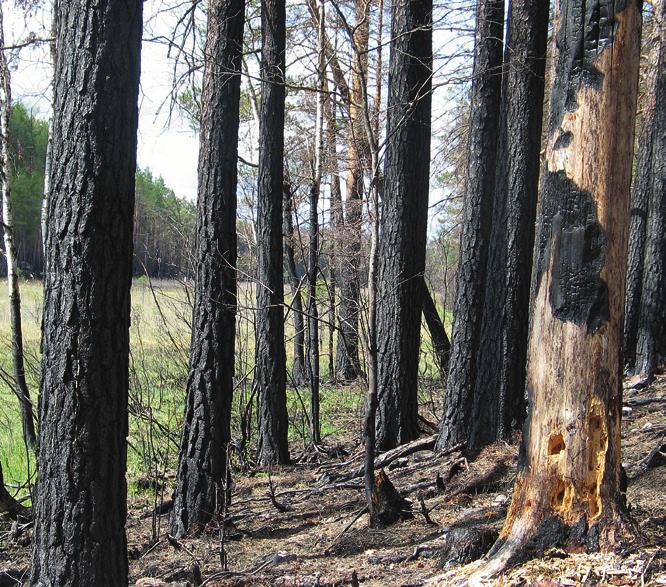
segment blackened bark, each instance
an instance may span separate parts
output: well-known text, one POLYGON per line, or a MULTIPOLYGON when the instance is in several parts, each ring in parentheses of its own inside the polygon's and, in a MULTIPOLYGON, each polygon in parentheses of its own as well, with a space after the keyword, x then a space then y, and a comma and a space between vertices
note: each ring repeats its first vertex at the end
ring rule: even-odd
POLYGON ((630 373, 652 374, 659 363, 666 358, 666 259, 666 114, 663 106, 666 100, 666 25, 663 20, 664 8, 656 2, 653 44, 650 55, 648 80, 646 89, 647 101, 643 126, 640 137, 636 171, 631 196, 631 216, 624 337, 624 352, 625 366, 630 373))
POLYGON ((531 273, 539 173, 544 90, 547 29, 549 6, 547 0, 511 0, 509 7, 508 40, 505 52, 501 115, 498 146, 492 231, 486 273, 484 307, 480 342, 476 362, 477 369, 468 447, 479 447, 508 437, 512 431, 521 428, 525 415, 524 397, 531 273))
POLYGON ((229 442, 234 369, 236 298, 236 270, 237 248, 236 237, 237 165, 241 62, 244 22, 244 0, 216 0, 209 2, 199 151, 195 294, 186 405, 173 508, 170 522, 172 534, 180 538, 193 528, 203 526, 220 513, 225 506, 227 473, 227 446, 229 442))
POLYGON ((365 89, 367 72, 370 11, 370 2, 366 0, 355 0, 355 10, 356 26, 353 31, 352 48, 352 80, 349 107, 349 136, 348 153, 347 196, 345 204, 344 227, 340 250, 340 295, 339 334, 337 348, 337 375, 342 380, 350 381, 357 378, 361 373, 358 344, 359 336, 358 327, 359 315, 360 281, 359 275, 360 267, 362 220, 362 208, 364 192, 364 170, 366 166, 368 150, 364 119, 365 89))
POLYGON ((476 22, 476 34, 471 103, 466 189, 463 207, 463 222, 460 241, 460 258, 456 281, 457 285, 452 334, 452 347, 444 406, 437 447, 441 449, 467 440, 475 383, 476 355, 480 339, 484 302, 485 277, 491 229, 501 90, 502 43, 504 24, 504 0, 478 0, 476 22))
POLYGON ((534 310, 530 323, 526 387, 530 407, 512 500, 503 529, 490 562, 490 572, 500 572, 507 562, 553 546, 571 549, 610 550, 628 535, 622 518, 620 440, 622 397, 621 358, 628 217, 641 27, 641 0, 602 0, 591 9, 587 0, 557 0, 555 9, 554 80, 552 89, 543 186, 539 208, 534 264, 535 282, 534 310))
POLYGON ((292 377, 295 384, 304 384, 307 380, 305 362, 305 333, 303 307, 301 292, 301 285, 296 266, 294 246, 293 207, 293 195, 291 186, 285 181, 283 197, 283 221, 284 243, 284 255, 288 281, 290 285, 292 300, 292 308, 294 327, 294 337, 293 341, 294 351, 294 360, 292 370, 292 377))
POLYGON ((126 536, 126 451, 130 301, 138 91, 143 3, 76 1, 58 3, 58 16, 50 203, 47 234, 41 389, 39 405, 40 434, 31 585, 126 585, 128 570, 126 536))
POLYGON ((257 461, 263 465, 289 463, 288 438, 288 421, 286 403, 286 361, 284 344, 282 230, 285 85, 285 0, 261 0, 262 35, 262 52, 261 63, 262 93, 260 119, 259 173, 256 226, 258 246, 257 292, 255 386, 258 402, 258 438, 257 461))
POLYGON ((377 311, 378 414, 377 445, 380 450, 387 450, 418 437, 418 365, 428 209, 431 113, 432 41, 432 3, 427 0, 402 0, 393 5, 391 56, 389 68, 387 147, 385 159, 384 189, 380 223, 377 311))
POLYGON ((313 444, 321 443, 320 424, 320 412, 319 381, 320 377, 319 356, 319 323, 316 293, 319 268, 318 264, 319 246, 318 206, 320 177, 315 179, 310 187, 310 193, 309 202, 310 206, 309 225, 308 260, 307 280, 308 284, 307 292, 308 348, 309 379, 311 395, 311 412, 310 416, 311 434, 311 440, 313 444))
POLYGON ((438 367, 441 375, 445 377, 448 371, 448 365, 451 347, 450 342, 434 301, 424 278, 423 284, 422 312, 428 328, 433 346, 433 350, 438 363, 438 367))

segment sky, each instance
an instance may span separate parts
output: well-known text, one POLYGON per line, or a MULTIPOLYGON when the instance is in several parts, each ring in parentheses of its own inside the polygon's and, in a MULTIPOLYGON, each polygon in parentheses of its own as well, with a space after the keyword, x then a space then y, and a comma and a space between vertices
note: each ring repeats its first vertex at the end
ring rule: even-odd
MULTIPOLYGON (((167 184, 178 195, 192 200, 196 199, 198 137, 185 120, 177 116, 168 121, 168 99, 172 76, 171 66, 165 45, 144 41, 142 48, 142 70, 139 97, 138 164, 141 168, 149 168, 155 176, 161 175, 167 184)), ((52 74, 49 51, 46 45, 33 48, 26 48, 14 53, 12 64, 12 89, 14 101, 22 101, 42 118, 50 118, 49 80, 52 74)), ((5 2, 5 45, 12 45, 24 41, 31 32, 40 38, 49 38, 49 15, 42 10, 27 17, 10 2, 5 2)), ((168 26, 168 18, 159 13, 162 6, 161 0, 149 0, 144 3, 144 13, 147 26, 146 37, 159 35, 164 27, 168 26)))
MULTIPOLYGON (((139 96, 138 162, 141 168, 149 168, 155 176, 162 176, 167 185, 179 196, 192 200, 196 199, 198 138, 185 119, 177 112, 169 119, 169 96, 173 75, 173 61, 168 57, 166 45, 149 40, 161 36, 168 36, 174 27, 174 14, 166 9, 175 0, 145 0, 144 5, 144 41, 142 47, 141 82, 139 96)), ((464 6, 466 0, 454 0, 443 5, 450 26, 459 27, 457 31, 447 31, 436 19, 433 40, 436 55, 433 106, 433 135, 432 150, 434 155, 447 146, 437 141, 437 126, 445 123, 447 115, 447 103, 451 91, 457 91, 455 86, 447 86, 447 69, 452 72, 460 62, 450 62, 441 56, 455 52, 456 48, 471 38, 469 34, 469 13, 455 6, 464 6)), ((52 75, 48 45, 42 44, 13 53, 12 87, 14 101, 20 100, 44 119, 50 116, 49 80, 52 75)), ((32 33, 39 38, 49 38, 50 16, 47 11, 39 10, 27 16, 10 2, 4 1, 5 23, 5 43, 11 45, 23 41, 32 33)), ((430 197, 431 205, 442 199, 443 195, 433 182, 430 197)), ((430 219, 430 234, 437 227, 434 212, 430 219)), ((438 170, 434 160, 430 170, 434 178, 438 170)), ((298 48, 292 48, 290 59, 298 48)), ((251 153, 244 153, 249 158, 254 158, 251 153)), ((256 135, 249 141, 256 142, 256 135)), ((383 66, 388 69, 388 61, 383 66)))

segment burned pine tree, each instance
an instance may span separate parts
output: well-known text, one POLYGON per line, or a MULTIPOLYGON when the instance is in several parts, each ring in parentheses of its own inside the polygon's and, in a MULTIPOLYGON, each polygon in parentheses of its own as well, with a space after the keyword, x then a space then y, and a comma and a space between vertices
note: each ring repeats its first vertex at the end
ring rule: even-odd
POLYGON ((234 369, 236 306, 236 270, 237 248, 236 237, 237 167, 241 63, 244 21, 244 0, 216 0, 208 3, 208 18, 201 116, 198 180, 198 206, 195 291, 186 404, 173 508, 170 521, 171 533, 179 538, 195 527, 202 527, 222 511, 225 503, 227 475, 227 446, 229 442, 234 369))
POLYGON ((500 538, 486 572, 496 571, 512 558, 551 546, 597 550, 615 546, 623 533, 620 488, 621 351, 629 201, 641 25, 640 0, 605 1, 591 13, 586 0, 559 0, 556 5, 555 30, 555 81, 552 90, 544 182, 538 220, 535 254, 535 296, 528 350, 527 383, 529 414, 513 497, 500 538))
POLYGON ((130 297, 137 135, 142 3, 75 1, 58 3, 52 155, 44 293, 41 393, 39 403, 39 429, 38 468, 31 585, 85 585, 114 586, 127 584, 128 568, 125 528, 127 491, 126 480, 130 297))
POLYGON ((426 241, 429 185, 432 67, 432 4, 428 1, 405 0, 394 4, 392 14, 392 38, 389 71, 387 141, 384 172, 384 188, 380 220, 379 259, 377 282, 377 377, 378 399, 377 426, 377 449, 386 450, 418 437, 418 368, 426 241))
POLYGON ((449 365, 443 415, 437 445, 439 450, 467 440, 473 400, 477 367, 476 362, 483 316, 486 268, 491 231, 501 96, 502 43, 504 28, 504 0, 478 0, 476 18, 475 48, 469 128, 467 176, 463 208, 463 219, 460 241, 460 257, 456 280, 456 296, 449 365))
POLYGON ((649 56, 643 128, 640 136, 636 170, 632 186, 631 201, 630 237, 626 292, 626 312, 624 334, 624 360, 628 373, 641 374, 650 377, 660 362, 666 359, 666 237, 666 114, 664 106, 666 102, 666 27, 663 3, 655 2, 654 7, 652 45, 649 56))
POLYGON ((476 375, 467 439, 468 447, 480 448, 497 440, 509 438, 512 432, 521 428, 525 417, 524 394, 533 247, 538 187, 544 91, 547 30, 549 7, 548 0, 511 0, 509 6, 507 42, 503 67, 503 83, 490 250, 487 261, 483 317, 475 367, 476 375))
POLYGON ((284 165, 285 61, 285 0, 261 0, 262 39, 261 68, 262 85, 260 118, 259 157, 256 230, 258 246, 257 274, 256 351, 254 386, 258 404, 258 437, 257 460, 262 465, 289 463, 288 436, 288 422, 286 402, 286 359, 284 342, 282 230, 284 165))

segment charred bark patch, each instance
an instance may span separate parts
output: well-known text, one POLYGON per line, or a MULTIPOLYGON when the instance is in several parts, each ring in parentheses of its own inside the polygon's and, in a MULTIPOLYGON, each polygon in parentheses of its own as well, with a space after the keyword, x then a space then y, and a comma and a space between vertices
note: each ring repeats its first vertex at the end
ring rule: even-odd
POLYGON ((539 243, 538 280, 550 266, 551 278, 549 297, 553 315, 560 320, 587 327, 588 334, 595 333, 609 318, 608 284, 599 276, 604 265, 607 242, 606 235, 597 218, 595 204, 590 194, 581 189, 562 172, 548 172, 544 186, 544 227, 550 226, 550 230, 544 230, 539 243), (559 206, 556 214, 552 203, 565 200, 565 206, 559 206))
POLYGON ((570 145, 573 138, 573 134, 569 131, 561 132, 558 136, 553 147, 554 150, 565 149, 570 145))
POLYGON ((599 89, 604 78, 604 74, 597 66, 596 61, 603 50, 613 44, 618 25, 616 16, 626 8, 626 0, 567 0, 561 4, 561 17, 564 21, 556 36, 556 44, 558 51, 558 59, 557 70, 564 73, 555 78, 551 113, 549 134, 553 134, 559 127, 565 112, 575 111, 578 106, 576 96, 582 85, 599 89))

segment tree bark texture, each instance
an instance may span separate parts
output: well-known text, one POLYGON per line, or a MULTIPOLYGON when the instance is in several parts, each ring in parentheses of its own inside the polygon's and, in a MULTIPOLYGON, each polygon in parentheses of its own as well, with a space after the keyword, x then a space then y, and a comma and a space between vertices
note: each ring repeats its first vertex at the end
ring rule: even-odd
POLYGON ((237 293, 236 276, 237 245, 236 241, 237 167, 241 63, 244 22, 244 0, 215 0, 208 3, 208 19, 200 133, 195 294, 186 405, 173 508, 170 522, 172 535, 181 537, 194 527, 203 526, 223 510, 225 503, 227 472, 227 446, 229 441, 233 388, 237 293))
POLYGON ((521 428, 525 417, 524 395, 533 248, 538 187, 544 90, 547 30, 549 7, 547 0, 511 0, 509 5, 508 40, 505 50, 503 84, 491 238, 486 271, 484 306, 480 342, 477 354, 475 388, 467 447, 478 448, 500 439, 507 439, 513 431, 521 428))
POLYGON ((288 438, 288 421, 286 403, 286 360, 284 343, 282 231, 285 88, 285 0, 261 0, 262 39, 261 75, 262 79, 262 92, 260 118, 259 174, 256 224, 258 248, 256 333, 255 389, 258 400, 258 439, 257 460, 262 465, 289 463, 288 438))
POLYGON ((370 13, 370 2, 366 0, 355 0, 355 11, 356 25, 353 31, 351 63, 352 64, 349 109, 349 132, 344 227, 340 249, 340 292, 339 333, 337 347, 336 370, 339 378, 344 381, 351 381, 357 378, 361 372, 358 344, 359 337, 360 267, 363 199, 365 191, 364 174, 368 158, 367 136, 365 131, 364 118, 368 62, 368 52, 370 13))
POLYGON ((528 348, 527 386, 529 410, 513 498, 494 558, 495 564, 504 562, 517 552, 551 546, 594 549, 615 545, 621 533, 620 476, 621 350, 633 135, 637 88, 641 21, 640 0, 604 1, 591 12, 585 0, 559 0, 556 6, 555 33, 555 80, 552 91, 544 183, 538 222, 535 252, 536 295, 528 348))
MULTIPOLYGON (((0 52, 0 198, 2 202, 2 227, 6 262, 12 348, 12 361, 15 389, 21 414, 24 441, 30 449, 37 450, 37 440, 34 422, 34 412, 25 375, 20 296, 16 250, 14 238, 14 219, 11 198, 11 166, 9 154, 9 123, 11 111, 11 93, 10 72, 5 50, 0 52)), ((4 17, 2 8, 0 5, 0 47, 4 47, 4 17)))
POLYGON ((624 332, 624 362, 629 373, 652 374, 660 362, 666 359, 666 238, 666 115, 664 107, 666 100, 666 27, 663 4, 657 1, 654 5, 654 32, 651 42, 646 89, 647 100, 643 125, 638 143, 639 147, 636 170, 632 186, 629 250, 625 306, 626 312, 624 332))
POLYGON ((31 584, 47 586, 78 585, 118 586, 127 584, 126 505, 126 454, 130 301, 138 91, 143 3, 75 1, 58 4, 50 203, 48 220, 42 352, 42 374, 39 414, 40 434, 31 584))
POLYGON ((428 210, 431 116, 432 60, 432 5, 430 1, 401 0, 393 5, 391 56, 389 70, 387 145, 385 159, 384 188, 380 225, 377 307, 378 414, 377 445, 380 450, 387 450, 418 437, 418 366, 428 210))
POLYGON ((460 245, 460 257, 456 280, 457 284, 452 333, 452 347, 443 413, 437 446, 440 450, 467 440, 477 370, 476 357, 480 339, 483 314, 486 269, 491 232, 501 92, 502 43, 504 26, 504 0, 477 0, 476 33, 469 129, 468 159, 460 245))
POLYGON ((305 332, 303 306, 301 291, 301 283, 297 273, 295 254, 295 239, 293 221, 293 192, 289 183, 285 182, 283 197, 284 258, 287 271, 287 278, 290 285, 292 300, 292 308, 294 328, 294 337, 293 341, 294 353, 294 360, 292 370, 292 377, 295 384, 299 385, 307 382, 307 376, 305 362, 305 332))
POLYGON ((442 376, 446 376, 451 348, 450 342, 437 309, 436 304, 424 279, 423 286, 422 312, 430 335, 436 360, 437 360, 439 370, 442 376))
MULTIPOLYGON (((340 265, 339 253, 340 249, 339 237, 344 225, 340 176, 337 149, 337 108, 335 97, 330 93, 326 77, 324 81, 325 92, 327 96, 325 103, 326 134, 328 171, 330 179, 330 225, 333 233, 330 238, 329 252, 330 256, 328 264, 329 273, 329 379, 334 383, 337 379, 337 369, 334 354, 334 336, 337 320, 337 299, 338 283, 340 276, 338 269, 340 265)), ((325 59, 329 59, 328 52, 325 59)))

